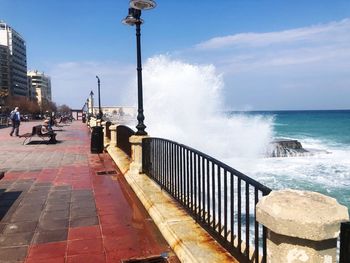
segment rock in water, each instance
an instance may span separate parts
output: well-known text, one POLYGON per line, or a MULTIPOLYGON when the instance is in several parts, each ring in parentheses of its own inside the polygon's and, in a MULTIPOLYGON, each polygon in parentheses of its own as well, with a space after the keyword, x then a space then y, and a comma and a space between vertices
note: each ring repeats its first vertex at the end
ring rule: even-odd
POLYGON ((278 139, 273 141, 272 141, 268 150, 267 155, 269 157, 289 157, 304 156, 311 155, 313 154, 303 148, 302 145, 299 141, 295 140, 283 139, 278 139))

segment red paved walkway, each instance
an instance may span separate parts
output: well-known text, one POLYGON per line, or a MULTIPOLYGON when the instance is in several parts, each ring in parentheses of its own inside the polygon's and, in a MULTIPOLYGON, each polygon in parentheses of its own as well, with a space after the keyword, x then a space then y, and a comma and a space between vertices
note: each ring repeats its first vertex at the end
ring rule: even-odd
MULTIPOLYGON (((7 170, 5 178, 0 181, 0 262, 33 262, 38 263, 79 262, 83 263, 118 262, 133 258, 144 258, 163 255, 168 256, 168 260, 172 262, 178 262, 171 250, 111 159, 108 154, 90 154, 90 136, 87 128, 83 123, 77 121, 57 132, 57 138, 60 142, 55 145, 37 144, 41 139, 36 137, 29 145, 22 145, 23 139, 9 136, 10 128, 0 129, 0 170, 7 170), (116 174, 104 174, 114 170, 116 174)), ((22 123, 19 134, 29 132, 36 123, 22 123)))

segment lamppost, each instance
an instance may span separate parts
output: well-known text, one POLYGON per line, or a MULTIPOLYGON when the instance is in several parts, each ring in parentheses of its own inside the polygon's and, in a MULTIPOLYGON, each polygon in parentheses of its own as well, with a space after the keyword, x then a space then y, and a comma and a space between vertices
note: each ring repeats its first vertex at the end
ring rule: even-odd
POLYGON ((87 98, 85 103, 86 107, 85 109, 87 116, 89 113, 89 98, 87 98))
POLYGON ((137 128, 136 135, 147 135, 147 132, 145 130, 146 126, 144 125, 143 102, 142 79, 142 75, 141 52, 141 43, 140 39, 141 33, 141 25, 144 21, 140 18, 141 14, 141 10, 152 9, 156 7, 156 3, 152 0, 130 0, 130 6, 129 11, 127 16, 122 22, 127 25, 136 26, 136 35, 137 57, 137 71, 138 93, 138 113, 137 117, 138 123, 136 127, 137 128))
POLYGON ((90 93, 90 101, 91 113, 92 117, 94 114, 94 110, 93 107, 94 109, 93 96, 94 94, 92 90, 90 93))
POLYGON ((96 76, 96 77, 98 81, 98 99, 99 109, 99 113, 97 117, 97 119, 101 119, 102 117, 101 103, 100 96, 100 80, 98 76, 96 76))

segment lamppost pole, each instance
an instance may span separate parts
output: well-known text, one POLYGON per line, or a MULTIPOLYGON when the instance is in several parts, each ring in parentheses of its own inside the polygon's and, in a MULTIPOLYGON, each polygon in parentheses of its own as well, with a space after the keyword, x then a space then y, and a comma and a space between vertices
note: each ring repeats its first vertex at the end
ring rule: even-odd
POLYGON ((101 103, 100 94, 100 79, 97 75, 96 77, 98 81, 98 97, 99 109, 99 113, 97 117, 97 119, 101 119, 102 117, 101 103))
POLYGON ((92 90, 90 93, 90 98, 91 112, 92 117, 94 114, 94 109, 93 96, 94 94, 92 90))
POLYGON ((86 113, 88 116, 89 112, 89 98, 87 98, 86 103, 86 113))
POLYGON ((141 22, 140 20, 136 22, 136 35, 137 55, 137 72, 138 92, 138 113, 137 117, 138 123, 136 127, 137 129, 136 135, 147 135, 147 133, 145 130, 146 127, 144 123, 143 104, 143 94, 142 77, 142 73, 141 52, 141 39, 140 41, 141 35, 141 22))
POLYGON ((130 6, 128 15, 123 21, 123 23, 131 26, 136 25, 136 37, 137 59, 137 72, 138 94, 138 113, 137 117, 138 123, 136 127, 137 128, 136 135, 147 135, 147 132, 145 130, 146 127, 144 123, 145 118, 143 112, 143 97, 142 74, 141 51, 141 25, 144 21, 140 18, 141 14, 141 10, 146 9, 151 9, 155 7, 156 3, 152 0, 130 0, 130 6))

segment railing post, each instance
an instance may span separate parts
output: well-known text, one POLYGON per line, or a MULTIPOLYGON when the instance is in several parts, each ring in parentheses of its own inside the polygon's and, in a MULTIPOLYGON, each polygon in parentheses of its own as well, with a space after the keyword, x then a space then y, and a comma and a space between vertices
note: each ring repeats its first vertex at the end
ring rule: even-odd
POLYGON ((340 259, 339 263, 345 263, 349 262, 350 254, 350 222, 344 222, 341 224, 340 241, 340 259))
POLYGON ((130 170, 137 171, 138 173, 142 173, 142 139, 145 138, 149 137, 150 136, 146 136, 134 135, 129 138, 129 142, 131 143, 132 151, 132 161, 130 165, 130 170))
POLYGON ((109 125, 110 134, 111 138, 110 139, 110 146, 116 147, 117 145, 117 125, 111 125, 110 127, 109 125))
POLYGON ((337 238, 339 234, 340 227, 340 223, 349 220, 348 211, 346 207, 339 204, 335 199, 315 192, 288 190, 273 191, 267 196, 263 197, 257 204, 257 221, 264 225, 267 229, 267 262, 273 263, 288 262, 319 262, 336 263, 336 258, 337 238))

